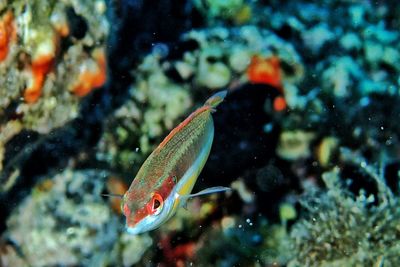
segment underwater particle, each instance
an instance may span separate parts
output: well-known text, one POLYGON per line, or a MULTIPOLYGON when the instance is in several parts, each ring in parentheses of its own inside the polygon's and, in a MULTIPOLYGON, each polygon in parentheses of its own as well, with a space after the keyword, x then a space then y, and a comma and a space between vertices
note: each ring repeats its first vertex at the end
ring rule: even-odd
POLYGON ((327 137, 324 137, 316 149, 316 156, 319 163, 322 167, 326 167, 329 165, 330 161, 332 158, 332 154, 336 151, 338 147, 339 141, 336 137, 332 137, 331 136, 327 137))
POLYGON ((260 56, 256 55, 251 58, 251 62, 247 70, 247 76, 250 83, 257 83, 270 85, 280 90, 281 90, 282 86, 281 72, 280 65, 280 61, 278 57, 274 56, 267 58, 263 58, 260 56))
POLYGON ((12 13, 9 9, 0 19, 0 63, 7 58, 7 57, 11 43, 15 41, 16 39, 16 27, 14 22, 14 18, 12 13))
POLYGON ((315 138, 315 134, 311 132, 307 132, 302 130, 295 130, 293 131, 285 131, 280 134, 278 146, 276 152, 281 158, 288 160, 294 160, 307 158, 311 155, 310 146, 311 141, 315 138))

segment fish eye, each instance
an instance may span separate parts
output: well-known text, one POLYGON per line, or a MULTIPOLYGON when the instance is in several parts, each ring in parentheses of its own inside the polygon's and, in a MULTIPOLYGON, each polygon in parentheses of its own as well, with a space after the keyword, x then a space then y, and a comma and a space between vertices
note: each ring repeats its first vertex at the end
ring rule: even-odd
POLYGON ((154 215, 158 215, 161 212, 163 204, 163 199, 161 195, 155 192, 152 198, 152 199, 149 204, 151 205, 150 208, 150 213, 154 215))
POLYGON ((161 204, 159 200, 157 199, 155 199, 153 203, 153 209, 157 209, 161 204))

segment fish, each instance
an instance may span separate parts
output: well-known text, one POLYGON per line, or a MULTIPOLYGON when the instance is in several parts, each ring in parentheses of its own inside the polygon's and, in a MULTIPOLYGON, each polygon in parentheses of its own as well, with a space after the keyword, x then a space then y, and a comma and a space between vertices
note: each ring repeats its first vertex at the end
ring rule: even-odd
POLYGON ((220 186, 212 187, 193 194, 191 192, 208 158, 212 146, 214 134, 214 125, 212 115, 216 108, 225 98, 227 91, 220 91, 211 96, 204 104, 192 113, 182 122, 172 130, 144 162, 126 193, 122 196, 121 209, 126 218, 126 229, 128 233, 135 235, 150 231, 158 228, 172 217, 180 207, 184 207, 189 198, 220 192, 226 192, 231 188, 220 186))

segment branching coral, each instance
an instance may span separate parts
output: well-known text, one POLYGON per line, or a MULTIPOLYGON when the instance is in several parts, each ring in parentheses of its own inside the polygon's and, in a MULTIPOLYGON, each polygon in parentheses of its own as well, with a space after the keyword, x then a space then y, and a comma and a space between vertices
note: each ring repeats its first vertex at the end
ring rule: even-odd
MULTIPOLYGON (((301 203, 307 212, 307 216, 296 224, 291 232, 296 252, 296 256, 288 266, 370 266, 377 264, 376 266, 400 266, 400 245, 398 241, 400 237, 400 199, 394 196, 384 182, 383 174, 367 164, 362 158, 358 157, 361 161, 361 168, 365 170, 377 184, 378 190, 377 196, 367 194, 362 190, 356 197, 341 185, 340 170, 337 168, 324 174, 323 179, 327 187, 327 194, 310 193, 301 203)), ((353 159, 358 155, 352 154, 353 159)))

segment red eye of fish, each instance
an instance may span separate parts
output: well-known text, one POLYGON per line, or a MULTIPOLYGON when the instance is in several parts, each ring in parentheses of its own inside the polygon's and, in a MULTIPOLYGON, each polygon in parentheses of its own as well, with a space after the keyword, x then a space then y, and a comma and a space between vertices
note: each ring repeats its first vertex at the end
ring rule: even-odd
POLYGON ((161 208, 163 204, 163 199, 161 195, 157 193, 154 193, 154 194, 151 201, 150 201, 148 205, 148 209, 150 214, 158 214, 161 210, 161 208))

